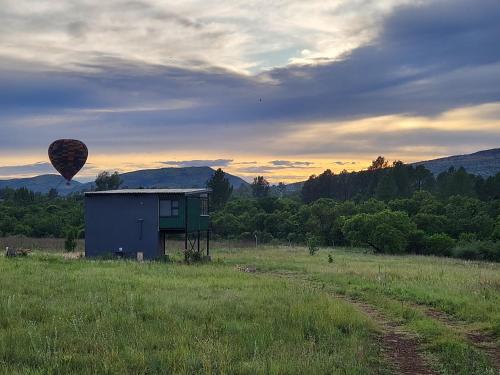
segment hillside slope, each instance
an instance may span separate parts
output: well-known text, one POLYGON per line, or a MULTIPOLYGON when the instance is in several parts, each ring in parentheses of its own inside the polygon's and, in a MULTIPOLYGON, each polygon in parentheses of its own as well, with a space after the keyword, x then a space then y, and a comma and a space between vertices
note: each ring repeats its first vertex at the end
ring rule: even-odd
POLYGON ((485 150, 470 154, 453 156, 430 160, 413 163, 413 165, 423 165, 436 175, 447 170, 451 167, 459 168, 463 166, 468 171, 466 172, 485 177, 494 175, 500 172, 500 148, 485 150))
MULTIPOLYGON (((167 168, 140 170, 121 174, 120 176, 123 181, 122 188, 200 188, 205 187, 207 182, 215 171, 209 167, 187 167, 183 168, 167 168)), ((8 187, 14 189, 25 187, 35 192, 47 193, 51 188, 55 188, 61 195, 66 195, 75 192, 88 191, 92 189, 93 182, 83 183, 73 180, 69 186, 60 175, 50 174, 52 175, 41 175, 36 177, 4 180, 0 180, 0 189, 8 187)), ((248 183, 241 178, 226 173, 228 180, 236 189, 242 184, 247 185, 248 183)))
POLYGON ((29 178, 23 178, 4 180, 0 180, 0 189, 7 188, 18 189, 24 187, 35 192, 48 193, 51 188, 55 188, 59 193, 64 195, 72 192, 79 191, 85 187, 85 185, 77 181, 72 181, 70 185, 68 186, 65 179, 59 175, 51 174, 46 175, 42 175, 29 178))
MULTIPOLYGON (((175 168, 171 168, 149 169, 130 172, 119 175, 123 181, 122 187, 127 188, 147 187, 166 188, 200 188, 205 187, 207 182, 216 171, 209 167, 193 167, 175 168)), ((226 173, 226 176, 233 187, 237 188, 242 184, 249 184, 241 178, 226 173)))

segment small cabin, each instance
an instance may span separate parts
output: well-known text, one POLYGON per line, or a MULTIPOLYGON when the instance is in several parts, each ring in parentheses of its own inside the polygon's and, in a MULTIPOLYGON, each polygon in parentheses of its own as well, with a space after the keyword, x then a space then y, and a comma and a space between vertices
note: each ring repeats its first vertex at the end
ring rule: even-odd
POLYGON ((85 256, 90 257, 116 255, 122 257, 133 258, 156 259, 167 253, 166 237, 169 233, 183 236, 185 250, 200 251, 200 239, 205 236, 206 252, 209 256, 209 199, 210 189, 124 189, 119 190, 89 192, 85 193, 85 256))

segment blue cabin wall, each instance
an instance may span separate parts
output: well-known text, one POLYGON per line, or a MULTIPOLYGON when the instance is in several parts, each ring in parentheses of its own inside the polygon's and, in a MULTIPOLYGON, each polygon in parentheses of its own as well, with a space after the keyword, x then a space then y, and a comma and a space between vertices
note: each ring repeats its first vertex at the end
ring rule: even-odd
POLYGON ((126 256, 136 257, 137 252, 143 252, 145 260, 157 258, 160 254, 159 216, 158 205, 158 196, 154 194, 119 194, 101 195, 97 194, 85 196, 85 224, 86 228, 85 237, 85 257, 103 256, 117 251, 121 247, 126 256), (139 219, 143 219, 141 236, 141 225, 139 219))

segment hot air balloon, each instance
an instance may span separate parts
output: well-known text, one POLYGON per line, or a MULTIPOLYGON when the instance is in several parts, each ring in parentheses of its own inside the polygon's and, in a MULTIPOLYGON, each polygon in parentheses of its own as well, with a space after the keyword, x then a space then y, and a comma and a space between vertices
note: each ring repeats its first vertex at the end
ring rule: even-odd
POLYGON ((67 185, 69 185, 71 180, 80 170, 86 162, 88 155, 88 150, 85 144, 79 140, 67 139, 61 139, 55 141, 49 146, 48 153, 50 161, 54 167, 67 181, 67 185))

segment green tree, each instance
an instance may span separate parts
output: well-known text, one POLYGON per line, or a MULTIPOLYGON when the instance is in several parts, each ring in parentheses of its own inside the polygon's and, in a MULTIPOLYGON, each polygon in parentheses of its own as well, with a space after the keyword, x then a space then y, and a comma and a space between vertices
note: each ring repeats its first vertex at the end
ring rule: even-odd
POLYGON ((252 195, 257 198, 263 198, 268 196, 270 191, 270 186, 268 181, 262 176, 257 176, 259 177, 255 177, 253 182, 251 186, 252 190, 252 195))
POLYGON ((495 221, 490 215, 488 211, 488 204, 477 199, 463 196, 454 196, 448 199, 448 203, 445 207, 445 213, 448 219, 448 227, 446 232, 455 238, 459 237, 461 233, 476 233, 479 239, 489 239, 495 227, 495 221))
POLYGON ((104 172, 99 173, 95 180, 95 190, 100 191, 113 190, 118 189, 123 182, 120 178, 119 174, 115 170, 115 172, 111 174, 106 171, 102 171, 104 172))
POLYGON ((449 226, 448 222, 447 217, 443 215, 439 215, 424 213, 419 213, 412 217, 412 219, 417 225, 418 229, 423 230, 426 234, 430 234, 430 235, 438 233, 444 233, 449 226))
POLYGON ((358 214, 346 220, 342 230, 346 238, 354 245, 367 245, 373 248, 376 253, 401 253, 406 250, 408 243, 410 234, 416 230, 416 227, 405 212, 393 212, 389 210, 385 210, 374 214, 358 214))
POLYGON ((500 241, 500 216, 499 216, 496 221, 495 227, 492 236, 493 240, 498 241, 500 241))
POLYGON ((435 184, 435 178, 430 170, 426 169, 424 165, 418 165, 415 169, 413 173, 414 182, 414 186, 415 190, 419 191, 424 190, 432 190, 435 184))
POLYGON ((54 199, 58 197, 58 193, 57 189, 53 188, 51 188, 48 193, 48 199, 54 199))
POLYGON ((396 197, 397 196, 398 188, 394 179, 392 173, 386 173, 380 180, 377 186, 376 191, 376 198, 384 201, 387 201, 396 197))
POLYGON ((279 182, 277 186, 278 195, 281 199, 285 195, 287 188, 285 183, 281 182, 279 182))
POLYGON ((371 166, 367 169, 372 171, 375 170, 384 169, 389 167, 389 162, 382 156, 378 156, 374 161, 373 159, 371 166))
POLYGON ((336 213, 335 209, 336 205, 334 200, 325 198, 321 198, 313 203, 309 207, 309 219, 304 224, 306 230, 316 237, 322 245, 333 246, 336 238, 336 230, 338 226, 338 222, 336 219, 336 213))
POLYGON ((411 186, 410 181, 410 175, 409 170, 412 168, 399 161, 395 161, 391 170, 391 174, 395 183, 396 187, 396 192, 398 196, 410 196, 410 190, 411 186))
POLYGON ((443 233, 440 233, 431 235, 426 241, 426 253, 428 254, 442 256, 450 256, 455 245, 455 241, 449 236, 443 233))
POLYGON ((226 177, 224 171, 219 167, 212 176, 207 182, 207 187, 213 190, 212 191, 210 196, 211 200, 211 206, 214 210, 218 210, 222 208, 227 202, 232 194, 233 188, 226 177))

